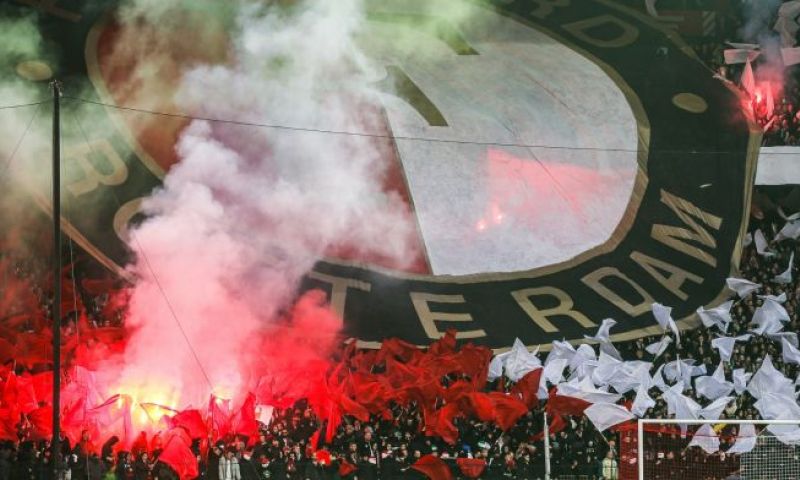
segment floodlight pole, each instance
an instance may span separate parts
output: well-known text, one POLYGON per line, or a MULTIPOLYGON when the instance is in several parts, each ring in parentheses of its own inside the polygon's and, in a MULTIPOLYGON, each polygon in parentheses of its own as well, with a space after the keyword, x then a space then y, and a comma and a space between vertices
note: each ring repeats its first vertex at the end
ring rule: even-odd
POLYGON ((53 413, 51 451, 51 460, 53 464, 54 480, 60 480, 61 476, 60 407, 61 361, 61 295, 62 291, 61 278, 61 233, 60 220, 61 216, 60 191, 60 145, 61 141, 60 122, 60 107, 61 85, 57 79, 51 82, 53 98, 53 119, 52 132, 53 136, 52 151, 52 208, 53 230, 53 284, 52 329, 53 338, 52 342, 53 352, 53 392, 52 403, 53 413))

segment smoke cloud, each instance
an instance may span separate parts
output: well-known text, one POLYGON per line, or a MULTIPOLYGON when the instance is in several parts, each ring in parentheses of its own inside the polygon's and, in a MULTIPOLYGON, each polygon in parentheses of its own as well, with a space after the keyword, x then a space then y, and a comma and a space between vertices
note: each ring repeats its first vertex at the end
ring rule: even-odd
MULTIPOLYGON (((129 268, 138 280, 133 288, 126 325, 131 331, 123 358, 108 364, 101 374, 122 393, 131 393, 141 401, 161 402, 175 406, 198 405, 212 393, 225 397, 243 394, 279 368, 295 368, 299 362, 318 365, 332 346, 341 321, 333 318, 315 293, 292 309, 300 280, 329 249, 343 245, 361 254, 389 258, 400 264, 414 257, 410 240, 415 232, 401 197, 381 189, 387 166, 373 138, 194 121, 181 133, 177 148, 179 162, 168 171, 162 187, 142 203, 147 220, 130 232, 128 241, 137 258, 129 268)), ((360 0, 310 0, 288 3, 235 2, 229 20, 232 34, 221 62, 198 62, 181 73, 172 101, 182 111, 199 116, 273 125, 354 132, 374 131, 381 120, 377 94, 370 86, 374 69, 354 41, 365 20, 360 0)), ((142 33, 141 21, 156 23, 177 12, 170 8, 149 9, 153 1, 128 4, 121 19, 142 33)), ((152 65, 166 65, 163 55, 173 37, 139 40, 143 44, 157 45, 152 65)), ((146 91, 132 91, 129 98, 146 98, 146 91)), ((155 67, 139 71, 157 75, 155 67)), ((163 29, 152 29, 154 35, 164 34, 163 29)))

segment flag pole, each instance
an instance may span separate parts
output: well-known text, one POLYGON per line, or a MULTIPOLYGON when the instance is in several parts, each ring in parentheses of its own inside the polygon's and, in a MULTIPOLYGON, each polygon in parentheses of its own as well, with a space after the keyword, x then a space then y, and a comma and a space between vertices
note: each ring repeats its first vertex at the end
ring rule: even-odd
POLYGON ((60 394, 61 372, 61 236, 60 219, 61 215, 60 192, 60 107, 61 85, 57 79, 50 83, 53 95, 52 156, 52 208, 53 230, 53 287, 54 291, 52 311, 53 329, 53 395, 52 399, 53 417, 52 437, 51 446, 51 459, 53 466, 54 480, 60 480, 62 468, 61 463, 60 394))

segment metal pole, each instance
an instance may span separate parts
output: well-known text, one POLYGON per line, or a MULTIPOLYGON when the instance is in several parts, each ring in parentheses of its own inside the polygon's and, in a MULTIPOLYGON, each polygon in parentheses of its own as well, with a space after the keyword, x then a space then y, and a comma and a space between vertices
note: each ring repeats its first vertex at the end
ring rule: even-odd
POLYGON ((639 419, 637 423, 637 459, 638 479, 643 480, 644 478, 644 423, 642 419, 639 419))
POLYGON ((545 480, 550 480, 551 473, 550 454, 549 427, 547 415, 546 410, 543 414, 544 422, 543 426, 544 434, 544 452, 545 474, 545 480))
POLYGON ((51 84, 53 96, 53 122, 52 131, 53 135, 52 154, 52 207, 53 229, 53 292, 54 290, 52 311, 53 321, 53 403, 53 429, 51 447, 51 460, 53 464, 53 478, 57 480, 61 478, 60 411, 61 353, 61 260, 60 195, 60 99, 61 91, 59 82, 55 80, 51 84))

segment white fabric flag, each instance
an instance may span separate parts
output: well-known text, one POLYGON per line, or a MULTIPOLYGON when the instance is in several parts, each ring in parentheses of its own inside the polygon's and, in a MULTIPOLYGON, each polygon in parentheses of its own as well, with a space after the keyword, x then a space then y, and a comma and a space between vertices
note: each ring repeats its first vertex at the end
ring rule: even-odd
POLYGON ((566 359, 568 363, 576 353, 575 349, 568 341, 552 341, 552 346, 550 352, 545 360, 544 365, 547 366, 551 362, 558 359, 566 359))
POLYGON ((761 53, 761 51, 749 49, 740 49, 725 49, 723 52, 724 58, 724 62, 729 65, 745 63, 747 61, 754 61, 761 53))
POLYGON ((786 377, 774 367, 770 355, 766 355, 761 366, 752 377, 746 389, 754 398, 759 399, 764 395, 769 393, 780 395, 794 396, 794 386, 792 381, 786 377))
POLYGON ((748 247, 752 244, 753 240, 752 235, 749 231, 748 233, 746 233, 743 239, 743 243, 742 246, 744 247, 748 247))
POLYGON ((713 401, 711 404, 710 404, 705 407, 701 408, 698 413, 699 416, 705 419, 712 420, 717 420, 721 415, 723 411, 727 406, 735 398, 731 397, 723 397, 713 401))
POLYGON ((797 22, 797 18, 800 13, 800 1, 794 0, 792 1, 784 2, 780 7, 778 11, 778 17, 774 26, 773 30, 779 33, 781 38, 781 45, 784 47, 793 47, 796 43, 796 35, 800 27, 797 22))
POLYGON ((768 251, 768 243, 763 233, 760 229, 757 229, 754 234, 754 241, 756 246, 756 250, 759 255, 766 257, 770 257, 775 256, 776 253, 768 251))
POLYGON ((590 378, 587 377, 577 382, 570 382, 557 384, 558 394, 584 400, 590 403, 615 403, 621 399, 621 395, 612 393, 595 387, 590 378))
POLYGON ((775 241, 782 241, 787 239, 791 239, 796 240, 800 237, 800 220, 790 220, 785 224, 775 237, 775 241))
POLYGON ((631 409, 631 413, 640 418, 644 417, 649 409, 655 406, 655 401, 649 396, 648 389, 644 384, 639 387, 631 409))
POLYGON ((600 347, 600 351, 603 352, 612 357, 619 360, 622 360, 621 354, 619 352, 613 344, 614 343, 610 342, 601 342, 600 347))
POLYGON ((653 387, 656 387, 663 392, 666 392, 670 387, 665 383, 664 378, 662 372, 664 365, 660 365, 657 370, 653 376, 651 382, 650 382, 653 387))
POLYGON ((733 321, 730 312, 733 305, 733 300, 729 300, 721 304, 717 307, 706 311, 701 305, 696 311, 703 324, 706 328, 711 328, 715 326, 723 333, 727 331, 728 325, 733 321))
POLYGON ((733 383, 726 381, 722 361, 713 374, 709 376, 698 377, 695 381, 695 389, 698 394, 710 400, 715 400, 728 395, 733 391, 733 383))
POLYGON ((796 333, 792 332, 784 332, 786 331, 775 334, 768 334, 767 337, 771 340, 780 343, 784 341, 788 342, 788 344, 795 348, 798 348, 798 337, 796 333))
MULTIPOLYGON (((567 360, 563 358, 552 361, 550 364, 545 366, 542 374, 542 378, 548 382, 555 385, 562 381, 563 377, 563 372, 567 365, 567 360)), ((545 382, 541 382, 543 386, 545 382)))
POLYGON ((789 48, 781 48, 781 56, 783 61, 784 67, 792 66, 800 63, 800 48, 794 47, 789 48))
POLYGON ((508 356, 509 352, 504 352, 493 357, 489 365, 487 377, 488 381, 493 381, 499 378, 503 375, 503 370, 504 360, 506 356, 508 356))
POLYGON ((755 425, 751 424, 741 424, 738 430, 738 434, 735 442, 733 446, 727 450, 726 454, 741 454, 750 452, 755 448, 757 441, 757 437, 755 425))
POLYGON ((713 454, 719 451, 720 441, 716 433, 710 424, 704 424, 697 430, 687 448, 695 447, 699 447, 708 454, 713 454))
POLYGON ((660 340, 656 342, 646 346, 645 349, 650 354, 654 355, 654 359, 658 358, 668 347, 672 342, 671 337, 664 335, 660 340))
POLYGON ((789 363, 800 364, 800 351, 797 347, 792 345, 786 338, 781 338, 782 350, 782 358, 785 363, 789 363))
POLYGON ((593 348, 589 345, 585 344, 581 344, 578 348, 570 361, 568 366, 573 373, 582 372, 577 375, 583 378, 590 370, 592 371, 597 365, 597 356, 593 348))
POLYGON ((623 407, 619 405, 608 403, 595 403, 587 408, 584 412, 586 416, 595 426, 599 432, 603 432, 609 428, 631 420, 635 418, 633 414, 623 407))
POLYGON ((752 376, 752 373, 748 373, 742 368, 733 370, 733 378, 734 390, 737 395, 741 395, 745 391, 746 391, 749 380, 752 376))
POLYGON ((771 300, 781 304, 785 303, 787 299, 787 296, 785 292, 784 292, 777 296, 773 295, 758 295, 758 299, 759 298, 763 300, 771 300))
POLYGON ((610 318, 605 318, 602 322, 595 336, 584 335, 584 338, 601 342, 610 342, 610 328, 611 328, 618 323, 610 318))
POLYGON ((755 96, 755 79, 751 63, 748 59, 741 77, 741 83, 742 87, 748 94, 751 98, 755 96))
POLYGON ((620 361, 602 352, 601 352, 599 356, 597 368, 595 368, 591 376, 592 382, 597 386, 601 386, 608 385, 612 376, 619 375, 622 368, 623 362, 620 361))
POLYGON ((541 362, 537 356, 538 348, 533 352, 529 352, 527 348, 520 339, 516 338, 509 355, 505 358, 504 370, 506 377, 515 382, 519 381, 523 377, 528 373, 542 366, 541 362))
POLYGON ((752 335, 746 334, 735 337, 719 337, 712 340, 711 346, 719 351, 720 358, 724 362, 730 362, 736 341, 748 341, 752 335))
POLYGON ((735 291, 740 298, 745 298, 752 293, 760 289, 762 285, 751 282, 747 280, 736 278, 727 278, 726 283, 729 289, 735 291))
MULTIPOLYGON (((683 385, 678 383, 666 391, 662 397, 667 404, 668 414, 673 415, 678 419, 685 420, 695 420, 699 418, 699 414, 702 408, 699 404, 692 399, 682 394, 683 385)), ((685 432, 685 425, 681 428, 685 432)))
POLYGON ((667 307, 657 302, 652 304, 651 308, 654 316, 658 323, 665 332, 668 328, 675 334, 676 344, 680 346, 680 334, 676 324, 671 315, 672 307, 667 307))
POLYGON ((766 335, 779 333, 783 328, 782 322, 786 322, 790 320, 789 316, 785 308, 779 303, 773 300, 766 299, 761 306, 756 309, 753 316, 752 322, 758 326, 752 332, 759 335, 766 335))
POLYGON ((786 270, 773 278, 773 282, 780 284, 788 284, 792 283, 792 273, 794 257, 794 250, 790 256, 788 266, 786 270))

